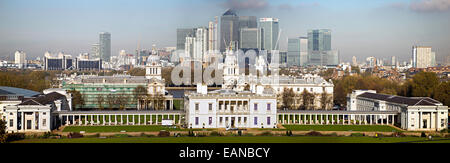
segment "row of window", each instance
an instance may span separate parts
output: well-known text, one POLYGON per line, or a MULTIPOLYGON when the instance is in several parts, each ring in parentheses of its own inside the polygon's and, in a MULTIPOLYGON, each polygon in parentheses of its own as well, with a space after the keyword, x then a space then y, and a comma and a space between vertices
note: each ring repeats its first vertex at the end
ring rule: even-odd
MULTIPOLYGON (((199 109, 199 103, 195 103, 195 110, 198 111, 199 109)), ((214 104, 210 103, 208 105, 209 110, 212 111, 213 105, 214 104)), ((254 110, 257 111, 258 109, 258 103, 254 103, 254 110)), ((267 103, 267 109, 268 111, 271 110, 271 103, 267 103)))
MULTIPOLYGON (((243 119, 243 123, 247 123, 247 117, 237 117, 237 122, 240 123, 241 123, 242 118, 243 119)), ((199 117, 195 117, 195 125, 199 125, 199 117)), ((254 117, 254 125, 258 125, 258 117, 254 117)), ((271 123, 271 117, 267 117, 267 125, 270 125, 271 123)), ((208 120, 208 125, 212 125, 212 117, 209 117, 208 120)), ((221 125, 224 121, 223 122, 224 117, 219 117, 219 122, 221 125)), ((229 117, 225 117, 225 122, 228 122, 229 121, 229 117)))

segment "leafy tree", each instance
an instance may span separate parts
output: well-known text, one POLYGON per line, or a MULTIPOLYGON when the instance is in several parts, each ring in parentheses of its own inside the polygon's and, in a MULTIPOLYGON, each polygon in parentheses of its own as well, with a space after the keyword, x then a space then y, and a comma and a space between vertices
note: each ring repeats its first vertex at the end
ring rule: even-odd
POLYGON ((6 121, 2 120, 0 120, 0 143, 5 143, 7 138, 6 135, 6 121))
POLYGON ((146 74, 146 70, 142 68, 134 68, 130 69, 127 73, 132 76, 145 76, 146 74))
POLYGON ((450 106, 450 81, 445 81, 447 82, 443 82, 436 87, 435 90, 434 95, 434 99, 435 99, 441 102, 445 105, 448 106, 450 106))
POLYGON ((435 73, 431 72, 420 72, 413 76, 412 84, 411 82, 412 92, 412 96, 419 97, 433 97, 433 92, 435 89, 439 84, 439 79, 435 73))
POLYGON ((85 104, 85 100, 83 96, 79 91, 73 90, 69 90, 68 93, 71 94, 72 98, 72 108, 73 110, 77 110, 78 108, 82 108, 85 104))

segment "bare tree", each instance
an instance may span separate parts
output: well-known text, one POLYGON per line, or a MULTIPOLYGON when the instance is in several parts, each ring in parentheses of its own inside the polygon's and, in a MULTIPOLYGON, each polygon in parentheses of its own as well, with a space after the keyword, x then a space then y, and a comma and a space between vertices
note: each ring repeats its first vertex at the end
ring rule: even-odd
POLYGON ((293 107, 294 102, 295 94, 292 88, 288 89, 289 88, 284 88, 282 95, 282 102, 283 108, 292 109, 293 107))
POLYGON ((106 101, 105 100, 102 94, 99 94, 98 96, 97 94, 96 101, 98 105, 100 110, 104 110, 104 105, 102 104, 106 101))

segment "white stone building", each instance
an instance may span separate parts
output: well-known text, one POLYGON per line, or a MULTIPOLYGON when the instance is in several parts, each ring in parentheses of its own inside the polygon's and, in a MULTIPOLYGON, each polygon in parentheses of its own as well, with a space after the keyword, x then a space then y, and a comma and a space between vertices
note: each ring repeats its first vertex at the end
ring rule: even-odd
MULTIPOLYGON (((414 131, 439 131, 448 127, 448 106, 445 106, 440 102, 428 97, 406 97, 382 94, 378 94, 373 90, 356 90, 347 96, 347 110, 352 111, 394 111, 398 113, 396 122, 402 129, 414 131)), ((376 121, 382 121, 387 118, 384 116, 380 116, 376 121)))
POLYGON ((239 92, 228 89, 217 90, 208 92, 206 85, 199 84, 197 87, 197 92, 192 92, 185 95, 186 126, 190 128, 275 128, 277 123, 276 114, 276 96, 270 89, 261 89, 256 93, 252 93, 248 91, 241 91, 239 92))
POLYGON ((48 94, 37 97, 23 102, 17 105, 10 105, 5 107, 5 112, 4 112, 6 123, 6 132, 47 132, 52 130, 56 125, 56 121, 55 116, 53 116, 51 112, 64 110, 69 111, 69 106, 65 96, 60 94, 56 92, 53 92, 48 94))

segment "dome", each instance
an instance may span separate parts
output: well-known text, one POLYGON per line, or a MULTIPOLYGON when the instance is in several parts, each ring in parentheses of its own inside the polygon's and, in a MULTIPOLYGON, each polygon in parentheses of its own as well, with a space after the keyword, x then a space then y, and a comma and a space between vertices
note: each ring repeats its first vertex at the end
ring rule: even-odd
POLYGON ((161 63, 160 62, 160 57, 157 55, 150 55, 147 60, 147 65, 153 65, 161 63))

